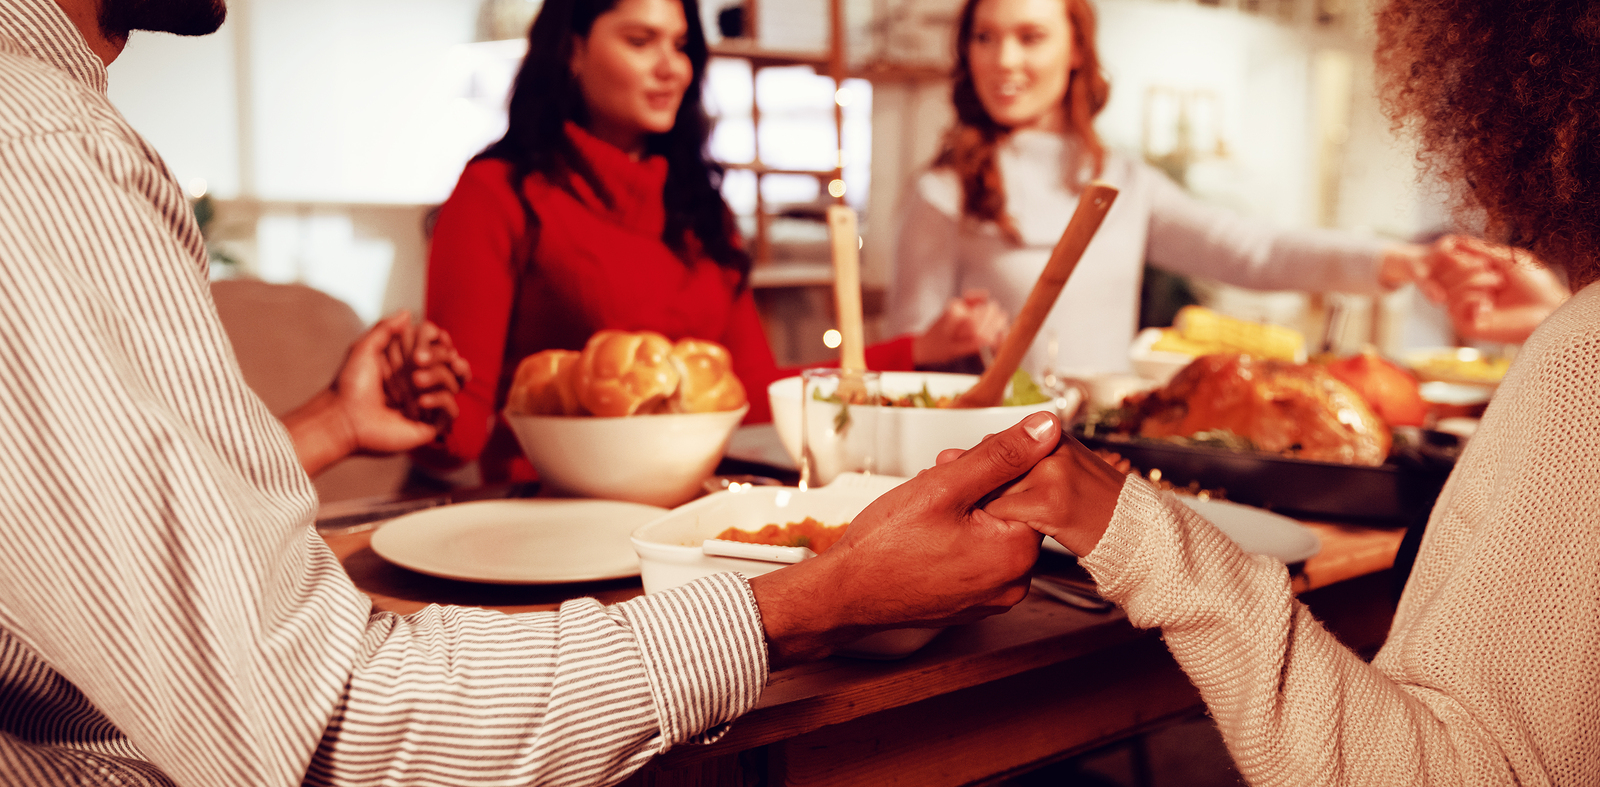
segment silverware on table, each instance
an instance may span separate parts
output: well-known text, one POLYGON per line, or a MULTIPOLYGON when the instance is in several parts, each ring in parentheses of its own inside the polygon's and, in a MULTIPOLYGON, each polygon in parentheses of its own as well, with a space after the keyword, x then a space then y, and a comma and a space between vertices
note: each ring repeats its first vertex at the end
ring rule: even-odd
POLYGON ((1032 589, 1055 600, 1083 610, 1094 612, 1105 612, 1114 608, 1114 604, 1099 597, 1045 577, 1035 576, 1031 581, 1032 589))

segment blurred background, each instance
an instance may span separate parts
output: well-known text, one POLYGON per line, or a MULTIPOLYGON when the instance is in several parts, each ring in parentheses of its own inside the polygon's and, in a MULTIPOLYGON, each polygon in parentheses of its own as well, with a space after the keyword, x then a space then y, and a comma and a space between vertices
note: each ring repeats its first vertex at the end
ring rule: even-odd
MULTIPOLYGON (((197 40, 139 32, 111 69, 111 99, 160 151, 195 200, 213 250, 213 276, 306 284, 345 302, 364 320, 422 304, 428 212, 447 197, 465 161, 503 131, 505 98, 538 0, 231 0, 229 19, 219 34, 197 40)), ((710 151, 730 168, 723 189, 759 262, 753 282, 779 363, 798 364, 833 357, 821 338, 832 323, 823 207, 839 194, 861 213, 868 331, 874 339, 892 252, 897 201, 950 122, 948 79, 956 0, 708 0, 701 10, 716 56, 708 73, 707 109, 718 121, 710 151)), ((1436 196, 1418 185, 1412 150, 1396 140, 1378 107, 1372 78, 1370 0, 1098 0, 1100 47, 1113 92, 1097 128, 1110 146, 1155 163, 1201 198, 1286 226, 1335 227, 1399 240, 1425 236, 1445 225, 1436 196)), ((1293 325, 1342 349, 1453 344, 1447 330, 1408 289, 1382 299, 1243 292, 1203 281, 1151 281, 1157 300, 1176 290, 1233 316, 1293 325)), ((1158 302, 1148 322, 1163 325, 1158 302)))

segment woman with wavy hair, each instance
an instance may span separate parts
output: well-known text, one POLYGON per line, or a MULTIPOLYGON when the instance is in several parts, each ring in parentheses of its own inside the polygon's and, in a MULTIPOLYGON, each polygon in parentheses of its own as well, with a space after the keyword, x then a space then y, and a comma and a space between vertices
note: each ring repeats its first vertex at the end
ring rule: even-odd
MULTIPOLYGON (((1137 327, 1141 278, 1146 261, 1171 272, 1208 277, 1251 288, 1380 294, 1418 278, 1445 254, 1475 258, 1492 249, 1451 236, 1430 247, 1379 241, 1326 230, 1281 231, 1194 200, 1156 169, 1105 148, 1092 125, 1110 95, 1095 45, 1095 16, 1088 0, 967 0, 959 17, 952 95, 956 117, 933 164, 906 196, 890 294, 889 324, 893 330, 916 330, 928 325, 951 296, 969 290, 985 290, 1011 315, 1020 308, 1073 211, 1083 184, 1098 177, 1121 191, 1044 328, 1062 339, 1060 358, 1045 358, 1037 342, 1024 365, 1035 371, 1047 366, 1086 371, 1123 371, 1129 366, 1127 348, 1137 327)), ((1443 292, 1429 283, 1430 294, 1442 298, 1443 292)))
MULTIPOLYGON (((750 422, 769 419, 765 387, 779 376, 747 282, 751 265, 719 189, 722 170, 705 155, 710 126, 700 99, 708 51, 694 0, 546 0, 529 33, 528 52, 514 82, 506 134, 471 161, 437 218, 430 253, 426 307, 428 318, 449 331, 476 374, 459 398, 461 412, 446 442, 416 453, 422 464, 445 470, 477 458, 486 481, 531 475, 512 434, 497 417, 519 360, 542 349, 580 349, 598 329, 654 330, 674 340, 690 337, 719 342, 728 349, 751 402, 750 422)), ((868 363, 874 369, 905 369, 973 354, 1004 330, 1005 319, 992 304, 953 300, 943 317, 925 331, 869 348, 868 363)))
MULTIPOLYGON (((1243 776, 1256 785, 1595 785, 1600 776, 1600 246, 1600 5, 1524 0, 1391 0, 1379 13, 1379 63, 1390 114, 1418 134, 1424 154, 1498 239, 1531 246, 1575 291, 1524 343, 1438 498, 1384 646, 1369 663, 1340 644, 1294 596, 1285 566, 1245 554, 1218 530, 1174 498, 1132 476, 1122 477, 1072 440, 987 510, 1003 519, 1029 522, 1080 555, 1104 596, 1122 606, 1135 626, 1155 628, 1205 700, 1243 776)), ((1491 310, 1522 308, 1523 293, 1497 285, 1479 293, 1491 310)))

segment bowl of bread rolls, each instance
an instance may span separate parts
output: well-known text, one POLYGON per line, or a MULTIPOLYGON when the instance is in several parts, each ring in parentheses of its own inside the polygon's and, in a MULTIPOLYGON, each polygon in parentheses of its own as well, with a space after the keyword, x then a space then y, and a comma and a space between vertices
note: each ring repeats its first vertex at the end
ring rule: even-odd
POLYGON ((733 371, 729 352, 718 343, 696 339, 670 340, 656 332, 604 330, 592 335, 582 351, 548 350, 528 356, 517 366, 503 414, 544 485, 561 494, 629 501, 672 508, 696 497, 720 460, 730 436, 748 410, 746 392, 733 371))

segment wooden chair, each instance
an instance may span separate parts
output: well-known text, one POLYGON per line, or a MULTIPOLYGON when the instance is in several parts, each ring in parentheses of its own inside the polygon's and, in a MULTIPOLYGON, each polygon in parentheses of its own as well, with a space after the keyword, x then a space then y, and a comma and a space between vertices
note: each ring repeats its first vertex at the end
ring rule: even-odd
MULTIPOLYGON (((210 287, 216 307, 234 348, 246 380, 274 415, 283 415, 325 388, 333 379, 351 343, 367 328, 349 305, 318 290, 300 284, 274 284, 252 279, 215 280, 210 287)), ((314 481, 323 502, 392 494, 400 490, 409 469, 409 460, 403 456, 386 457, 351 457, 324 471, 314 481)))

